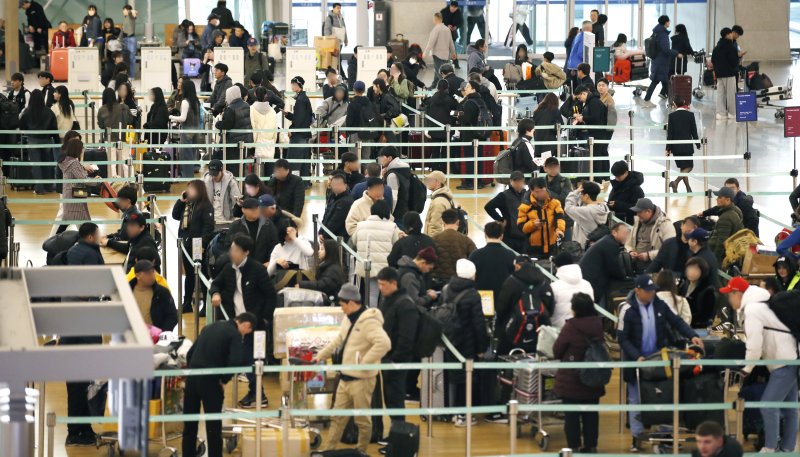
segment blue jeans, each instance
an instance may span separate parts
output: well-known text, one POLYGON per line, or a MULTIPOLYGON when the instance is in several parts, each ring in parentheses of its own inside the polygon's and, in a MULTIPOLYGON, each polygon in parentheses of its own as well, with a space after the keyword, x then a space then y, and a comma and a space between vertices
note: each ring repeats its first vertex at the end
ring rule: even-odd
POLYGON ((134 79, 136 72, 136 60, 137 40, 136 36, 131 36, 123 38, 124 52, 126 57, 126 61, 129 67, 129 71, 128 72, 130 79, 134 79))
MULTIPOLYGON (((765 433, 765 447, 772 449, 779 449, 786 452, 794 452, 798 428, 798 411, 793 408, 778 409, 774 408, 763 408, 761 412, 765 433), (783 433, 779 433, 780 418, 784 418, 783 433)), ((797 366, 786 366, 772 371, 761 401, 766 402, 796 402, 798 398, 797 366)))
POLYGON ((433 57, 434 63, 434 70, 435 72, 433 81, 430 86, 436 91, 436 86, 441 78, 440 77, 440 69, 442 65, 449 62, 449 60, 441 59, 434 55, 433 57))
MULTIPOLYGON (((637 411, 629 411, 629 423, 631 432, 634 438, 646 430, 641 420, 641 412, 637 411)), ((629 405, 640 405, 640 398, 638 390, 638 386, 634 383, 627 383, 627 401, 629 405)))

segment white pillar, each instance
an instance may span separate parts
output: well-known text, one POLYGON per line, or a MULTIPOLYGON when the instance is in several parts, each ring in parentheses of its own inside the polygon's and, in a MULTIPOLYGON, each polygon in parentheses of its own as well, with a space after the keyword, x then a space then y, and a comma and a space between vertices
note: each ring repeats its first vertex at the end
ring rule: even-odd
POLYGON ((357 9, 356 38, 357 36, 356 44, 362 46, 370 46, 369 40, 370 32, 369 34, 368 0, 357 0, 357 9))

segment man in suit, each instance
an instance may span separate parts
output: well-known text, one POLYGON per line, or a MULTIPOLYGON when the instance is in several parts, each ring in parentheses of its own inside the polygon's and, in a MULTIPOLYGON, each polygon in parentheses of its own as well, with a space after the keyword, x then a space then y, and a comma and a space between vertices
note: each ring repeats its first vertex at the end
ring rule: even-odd
MULTIPOLYGON (((212 297, 212 305, 216 308, 222 307, 228 317, 246 312, 254 314, 257 318, 256 330, 262 330, 268 328, 267 321, 273 314, 277 296, 272 282, 268 275, 266 268, 259 262, 249 257, 254 248, 254 241, 244 233, 240 233, 233 238, 230 253, 230 261, 213 281, 209 292, 212 297)), ((256 381, 254 373, 248 373, 249 391, 239 402, 240 407, 250 408, 255 407, 256 397, 255 389, 256 381)), ((253 335, 247 335, 244 340, 244 361, 247 366, 253 363, 253 335)), ((266 407, 269 403, 262 390, 261 399, 262 405, 266 407)))

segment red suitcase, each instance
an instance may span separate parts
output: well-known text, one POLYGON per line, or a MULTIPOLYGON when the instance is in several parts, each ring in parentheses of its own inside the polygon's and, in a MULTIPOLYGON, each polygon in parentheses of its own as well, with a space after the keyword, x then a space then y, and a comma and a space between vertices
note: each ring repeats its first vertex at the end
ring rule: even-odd
MULTIPOLYGON (((676 97, 680 97, 687 106, 691 104, 692 98, 692 93, 693 87, 691 75, 681 74, 675 74, 670 77, 670 81, 668 93, 668 103, 674 107, 676 106, 675 101, 676 97)), ((675 65, 676 73, 682 71, 683 65, 682 59, 676 59, 675 65)))
POLYGON ((58 48, 52 50, 50 57, 50 71, 53 75, 55 81, 68 81, 68 48, 58 48))

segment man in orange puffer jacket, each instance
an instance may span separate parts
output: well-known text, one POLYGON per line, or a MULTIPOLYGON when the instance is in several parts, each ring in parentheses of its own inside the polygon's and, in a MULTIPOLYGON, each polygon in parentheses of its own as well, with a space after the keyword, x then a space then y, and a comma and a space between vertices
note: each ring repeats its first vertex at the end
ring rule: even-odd
POLYGON ((528 235, 529 244, 526 250, 529 255, 539 258, 546 258, 553 252, 558 239, 564 236, 566 226, 565 215, 559 200, 551 198, 547 189, 547 184, 545 178, 535 178, 530 181, 528 198, 523 197, 523 203, 519 205, 517 224, 521 231, 528 235))

